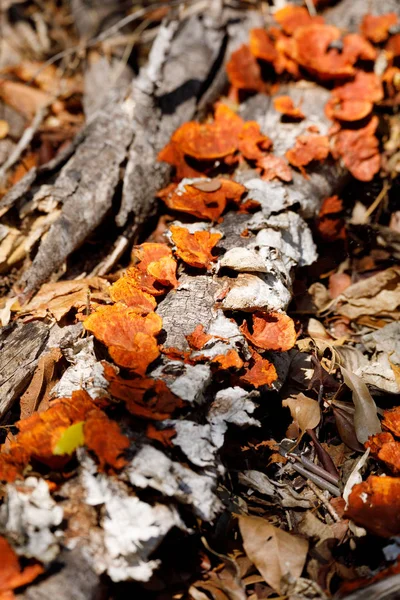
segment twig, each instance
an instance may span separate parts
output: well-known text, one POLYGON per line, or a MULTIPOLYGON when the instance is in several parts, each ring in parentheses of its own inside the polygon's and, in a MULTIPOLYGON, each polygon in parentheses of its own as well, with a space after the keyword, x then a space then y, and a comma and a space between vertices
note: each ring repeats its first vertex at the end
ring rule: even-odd
MULTIPOLYGON (((31 81, 34 81, 37 76, 47 67, 53 64, 59 60, 70 56, 78 52, 94 46, 99 43, 104 41, 117 33, 125 26, 143 17, 147 13, 159 8, 164 8, 167 6, 170 8, 179 6, 184 0, 171 0, 167 5, 163 2, 159 3, 155 3, 150 6, 145 7, 125 17, 93 38, 77 45, 59 52, 46 61, 41 66, 32 77, 31 81)), ((198 0, 186 0, 190 5, 198 0)))
POLYGON ((371 214, 372 214, 384 198, 385 198, 386 194, 390 187, 390 185, 386 180, 383 185, 382 189, 374 201, 368 208, 364 214, 363 221, 366 222, 371 214))
POLYGON ((315 483, 308 478, 307 484, 314 493, 325 507, 336 523, 337 522, 341 522, 341 519, 336 511, 332 506, 329 501, 320 490, 315 483))
POLYGON ((42 122, 48 110, 48 106, 46 106, 38 109, 33 120, 31 125, 26 129, 20 139, 12 153, 1 167, 0 170, 0 183, 3 180, 9 168, 13 166, 18 161, 22 154, 29 145, 42 122))
POLYGON ((288 510, 285 510, 285 514, 287 519, 288 527, 289 531, 292 531, 293 527, 291 518, 290 513, 288 510))
POLYGON ((305 0, 305 3, 308 11, 311 16, 316 16, 317 14, 317 12, 313 2, 313 0, 305 0))
POLYGON ((128 246, 130 241, 128 238, 122 235, 117 240, 111 253, 104 261, 100 262, 90 274, 90 276, 103 276, 107 274, 115 264, 124 252, 128 246))
POLYGON ((317 465, 310 460, 306 457, 302 455, 298 456, 289 454, 287 455, 293 457, 297 460, 300 460, 304 467, 313 473, 319 476, 328 481, 334 485, 336 485, 339 480, 339 477, 330 473, 323 468, 317 465))
POLYGON ((322 489, 329 491, 333 495, 337 497, 342 496, 339 488, 325 479, 311 472, 303 466, 297 463, 292 464, 292 468, 300 474, 307 479, 311 480, 315 485, 322 489))

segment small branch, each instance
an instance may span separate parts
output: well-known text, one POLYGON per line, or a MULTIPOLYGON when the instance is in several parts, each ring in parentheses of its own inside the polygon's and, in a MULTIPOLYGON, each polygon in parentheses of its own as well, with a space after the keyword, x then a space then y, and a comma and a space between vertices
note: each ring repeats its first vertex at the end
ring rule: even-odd
POLYGON ((338 514, 332 506, 329 501, 320 490, 315 483, 308 478, 307 484, 314 493, 325 507, 336 523, 337 522, 341 522, 341 519, 338 514))
POLYGON ((15 148, 9 157, 1 167, 0 170, 0 183, 2 182, 9 168, 11 168, 20 158, 23 153, 29 145, 47 113, 48 105, 39 108, 36 113, 31 125, 24 132, 15 148))

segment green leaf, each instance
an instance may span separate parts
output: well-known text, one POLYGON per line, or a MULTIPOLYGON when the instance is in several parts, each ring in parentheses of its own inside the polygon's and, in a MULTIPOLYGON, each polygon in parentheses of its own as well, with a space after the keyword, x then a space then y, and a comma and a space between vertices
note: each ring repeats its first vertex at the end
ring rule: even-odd
POLYGON ((72 454, 77 448, 83 445, 85 441, 83 429, 84 421, 81 421, 67 428, 62 434, 53 450, 53 454, 56 455, 72 454))

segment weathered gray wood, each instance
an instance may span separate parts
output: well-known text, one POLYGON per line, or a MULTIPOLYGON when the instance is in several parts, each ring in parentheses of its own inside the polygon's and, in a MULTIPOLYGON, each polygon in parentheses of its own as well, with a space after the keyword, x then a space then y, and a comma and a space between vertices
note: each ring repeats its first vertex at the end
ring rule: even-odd
POLYGON ((0 330, 0 419, 9 411, 13 404, 20 396, 28 386, 41 355, 53 348, 62 345, 63 340, 68 338, 72 344, 81 334, 83 325, 79 324, 62 327, 55 323, 50 324, 40 321, 33 321, 28 323, 14 323, 0 330))
POLYGON ((193 276, 185 275, 180 278, 180 284, 178 289, 168 294, 164 300, 159 304, 157 311, 163 319, 163 329, 166 334, 163 343, 165 347, 172 347, 187 350, 189 347, 187 342, 185 336, 191 334, 198 324, 202 325, 207 329, 211 322, 213 317, 213 306, 215 302, 214 297, 221 288, 221 284, 216 281, 211 277, 206 275, 199 275, 193 276))
POLYGON ((124 189, 121 208, 117 217, 117 223, 122 226, 132 213, 136 227, 150 215, 155 206, 154 193, 168 181, 169 166, 156 162, 157 153, 168 140, 173 131, 182 123, 194 115, 198 99, 209 84, 208 79, 219 54, 225 33, 223 29, 207 27, 199 17, 193 17, 184 23, 174 21, 161 27, 153 48, 149 64, 141 73, 124 101, 115 90, 108 102, 85 129, 82 141, 53 184, 42 186, 36 197, 53 197, 62 204, 62 215, 51 227, 30 267, 22 277, 21 283, 26 294, 31 293, 55 271, 59 268, 70 253, 75 250, 102 221, 110 210, 115 189, 119 180, 121 166, 126 157, 130 141, 134 139, 130 152, 124 182, 124 189))
POLYGON ((30 377, 47 342, 49 335, 49 329, 47 325, 41 322, 37 321, 25 324, 17 323, 3 328, 0 334, 0 416, 3 416, 10 407, 15 399, 22 394, 30 381, 30 377))
MULTIPOLYGON (((163 328, 166 334, 164 345, 184 350, 188 348, 185 336, 192 332, 199 323, 207 329, 213 318, 217 309, 245 311, 257 309, 257 305, 251 305, 253 297, 259 308, 286 309, 291 296, 291 268, 313 260, 313 248, 306 248, 306 242, 311 240, 311 235, 297 213, 306 218, 314 217, 319 209, 322 199, 338 191, 347 176, 346 171, 336 162, 330 160, 306 168, 308 179, 293 169, 293 181, 289 183, 280 181, 264 182, 256 171, 239 171, 235 178, 249 188, 248 197, 260 202, 262 210, 254 215, 238 214, 236 210, 226 213, 221 223, 213 226, 224 235, 216 247, 223 252, 241 249, 253 250, 265 264, 265 273, 259 273, 244 269, 239 263, 231 268, 231 274, 184 275, 177 290, 172 290, 159 305, 157 311, 163 317, 163 328), (282 233, 282 238, 288 246, 278 250, 275 257, 268 246, 274 245, 278 231, 282 233), (226 298, 217 303, 216 298, 223 289, 231 290, 226 298), (257 240, 264 235, 265 239, 264 249, 258 247, 257 240), (281 256, 286 253, 296 258, 291 262, 281 256), (300 237, 297 241, 290 231, 293 227, 300 237), (306 237, 301 238, 300 231, 303 226, 306 237), (245 229, 250 234, 245 237, 240 235, 245 229), (234 270, 239 270, 239 276, 233 274, 234 270)), ((241 115, 247 120, 257 120, 260 124, 262 131, 273 140, 273 153, 281 157, 292 146, 299 135, 306 133, 309 125, 317 125, 321 134, 326 134, 331 123, 325 116, 324 107, 330 93, 326 90, 314 84, 303 82, 282 86, 278 93, 290 95, 297 106, 301 100, 306 119, 300 123, 284 123, 279 114, 273 107, 273 98, 260 94, 249 99, 241 108, 241 115)))
POLYGON ((21 600, 93 600, 100 599, 102 585, 99 576, 95 574, 80 551, 75 549, 71 551, 66 550, 61 553, 57 560, 59 568, 53 575, 37 583, 33 583, 22 593, 15 596, 21 600))
POLYGON ((166 185, 170 170, 169 166, 157 161, 157 155, 179 125, 192 118, 195 112, 198 98, 221 48, 224 31, 218 32, 206 27, 203 20, 198 17, 193 17, 183 23, 174 22, 161 29, 156 43, 153 47, 150 59, 151 68, 146 72, 146 76, 139 77, 133 84, 135 138, 130 148, 128 162, 125 174, 121 208, 116 219, 118 225, 123 226, 132 212, 137 227, 145 220, 154 209, 154 193, 166 185), (163 60, 158 59, 161 52, 163 60), (174 38, 180 42, 174 44, 174 38))
POLYGON ((114 191, 120 176, 119 169, 126 156, 126 152, 133 135, 131 106, 127 103, 122 102, 121 91, 115 91, 96 118, 88 127, 85 139, 64 167, 53 185, 43 185, 36 198, 51 198, 62 204, 62 211, 58 220, 51 226, 47 236, 42 242, 32 265, 23 275, 21 283, 27 294, 33 291, 57 269, 61 266, 66 257, 81 244, 86 238, 101 222, 111 207, 114 191))
POLYGON ((364 599, 373 600, 398 600, 400 593, 400 575, 398 574, 382 580, 372 585, 360 589, 350 594, 344 596, 339 594, 335 595, 333 600, 366 600, 364 599))
POLYGON ((368 0, 368 2, 362 2, 351 0, 342 0, 325 11, 324 16, 329 23, 338 27, 352 31, 358 31, 359 25, 362 19, 365 14, 372 14, 379 15, 391 12, 395 12, 400 15, 400 3, 396 0, 386 0, 383 2, 380 0, 368 0))
MULTIPOLYGON (((226 250, 238 247, 242 248, 253 242, 257 232, 265 230, 279 230, 278 217, 282 217, 282 224, 287 215, 295 215, 299 207, 304 215, 310 216, 315 213, 321 199, 334 191, 341 181, 343 172, 333 165, 319 167, 311 172, 310 180, 305 180, 301 175, 296 175, 292 184, 274 183, 262 190, 263 199, 261 215, 265 220, 258 223, 252 221, 250 239, 240 238, 240 233, 252 220, 252 216, 228 213, 219 228, 225 235, 219 247, 226 250), (281 206, 275 205, 277 196, 283 198, 281 206)), ((215 316, 215 296, 220 286, 236 278, 223 275, 207 274, 203 276, 180 275, 181 287, 169 294, 160 304, 158 309, 163 318, 167 338, 165 345, 185 347, 186 341, 184 336, 192 330, 196 324, 203 323, 206 328, 215 316)), ((84 600, 93 598, 98 590, 97 580, 88 569, 88 581, 81 581, 81 568, 85 572, 87 566, 83 561, 77 567, 79 575, 66 564, 62 571, 50 576, 43 582, 32 586, 21 596, 30 600, 45 600, 55 597, 62 599, 72 597, 84 600)), ((257 98, 248 103, 245 109, 246 118, 258 118, 266 133, 275 138, 276 152, 282 154, 288 141, 287 131, 279 135, 271 124, 269 107, 265 104, 271 101, 262 98, 257 98)), ((140 177, 145 176, 147 171, 146 162, 154 150, 139 145, 138 141, 133 157, 133 166, 129 178, 127 169, 126 185, 133 186, 140 177), (143 155, 143 173, 138 169, 143 155)), ((126 221, 130 212, 137 219, 142 216, 141 210, 151 212, 151 205, 146 204, 143 209, 136 204, 125 204, 121 216, 121 223, 126 221)), ((287 236, 289 249, 298 250, 299 241, 289 232, 287 236)), ((273 273, 276 280, 290 288, 290 277, 273 273)), ((317 88, 310 94, 308 102, 319 104, 319 92, 317 88)), ((201 425, 193 421, 197 429, 202 431, 206 440, 206 428, 211 425, 201 425)), ((301 264, 302 258, 300 250, 292 265, 301 264)), ((244 181, 249 181, 254 174, 249 173, 244 176, 244 181)), ((174 425, 184 425, 190 422, 183 419, 174 425)), ((151 130, 151 134, 158 138, 158 128, 151 130)), ((162 179, 154 178, 154 171, 150 171, 158 186, 162 179)), ((397 596, 379 596, 375 598, 393 598, 397 596)), ((190 441, 193 445, 197 440, 195 435, 190 441)), ((292 124, 293 130, 298 135, 299 131, 292 124)), ((286 267, 278 258, 277 264, 286 267)), ((350 595, 349 600, 358 600, 359 596, 352 598, 350 595)), ((146 198, 152 203, 150 192, 146 198)), ((183 428, 180 434, 183 439, 185 431, 183 428)), ((202 364, 192 368, 204 368, 202 364)), ((210 380, 205 378, 205 387, 210 380)), ((230 390, 219 390, 230 394, 230 390)), ((180 369, 186 368, 179 362, 180 369)), ((146 118, 151 116, 144 111, 146 118)))

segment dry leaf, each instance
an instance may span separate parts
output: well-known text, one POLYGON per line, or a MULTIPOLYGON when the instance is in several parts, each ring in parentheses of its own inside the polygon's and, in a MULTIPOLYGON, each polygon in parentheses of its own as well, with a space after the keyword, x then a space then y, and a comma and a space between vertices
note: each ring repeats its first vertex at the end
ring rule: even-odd
POLYGON ((33 118, 38 110, 51 104, 52 100, 52 96, 46 92, 25 84, 5 79, 0 79, 0 96, 4 101, 4 102, 29 119, 33 118))
POLYGON ((318 402, 305 396, 302 392, 295 397, 288 398, 282 402, 282 406, 289 408, 293 420, 303 434, 306 429, 314 429, 319 424, 321 417, 320 407, 318 402))
POLYGON ((49 394, 56 381, 54 377, 56 363, 62 358, 62 352, 57 348, 53 348, 50 352, 42 356, 39 361, 29 386, 20 399, 20 418, 24 419, 30 416, 36 411, 40 412, 47 409, 49 405, 49 394))
POLYGON ((99 277, 78 280, 72 280, 62 281, 44 284, 28 304, 22 307, 20 311, 23 315, 31 315, 36 318, 43 318, 50 314, 59 322, 72 308, 78 310, 86 307, 90 299, 102 299, 107 300, 107 296, 106 291, 108 287, 108 283, 99 277))
POLYGON ((353 396, 353 401, 355 406, 354 417, 354 425, 357 438, 360 443, 365 443, 369 437, 381 431, 381 426, 380 421, 377 415, 377 410, 376 405, 366 385, 361 378, 341 366, 341 370, 345 384, 352 390, 353 396))
POLYGON ((8 122, 2 119, 0 119, 0 139, 4 139, 8 135, 9 131, 9 126, 8 122))
POLYGON ((239 516, 239 526, 243 541, 244 548, 248 557, 259 570, 267 584, 271 586, 277 593, 281 592, 282 577, 289 575, 294 579, 300 576, 304 566, 308 550, 308 542, 304 539, 288 533, 272 525, 267 521, 259 517, 247 516, 239 516))
POLYGON ((339 295, 332 306, 337 313, 352 319, 356 319, 363 315, 373 316, 382 315, 387 315, 394 312, 400 305, 400 268, 393 267, 351 285, 345 290, 343 294, 339 295))

